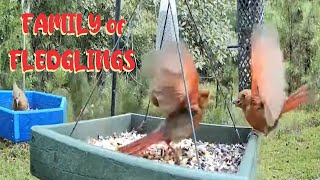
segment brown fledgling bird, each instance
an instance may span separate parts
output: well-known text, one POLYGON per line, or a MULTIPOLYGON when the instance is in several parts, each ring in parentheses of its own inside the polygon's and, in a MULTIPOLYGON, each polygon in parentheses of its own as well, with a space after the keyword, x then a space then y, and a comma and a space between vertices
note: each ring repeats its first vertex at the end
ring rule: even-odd
POLYGON ((241 108, 243 111, 246 119, 255 131, 266 135, 277 127, 279 120, 284 113, 294 110, 302 104, 310 103, 314 96, 308 86, 304 85, 287 97, 285 90, 286 81, 285 80, 285 69, 283 61, 283 54, 280 48, 279 36, 277 30, 273 27, 266 25, 264 26, 256 27, 253 32, 251 42, 252 42, 251 57, 251 76, 252 80, 251 89, 245 89, 240 92, 236 101, 234 101, 235 106, 241 108))
MULTIPOLYGON (((188 109, 187 96, 185 91, 178 51, 177 53, 176 41, 168 44, 168 46, 159 51, 152 52, 149 60, 144 61, 143 71, 150 79, 150 87, 151 91, 150 95, 151 101, 155 106, 159 108, 166 118, 157 129, 141 139, 119 148, 119 151, 125 153, 133 155, 138 155, 145 150, 151 145, 163 141, 176 153, 174 149, 170 146, 170 142, 174 141, 175 142, 188 137, 192 134, 192 128, 188 109)), ((195 128, 198 127, 209 101, 209 90, 199 90, 199 77, 192 56, 182 42, 181 44, 181 59, 183 63, 187 89, 190 101, 192 115, 195 128)))
POLYGON ((24 92, 17 86, 16 82, 14 82, 13 85, 13 100, 12 104, 14 112, 15 111, 22 111, 29 110, 29 104, 26 96, 24 92))

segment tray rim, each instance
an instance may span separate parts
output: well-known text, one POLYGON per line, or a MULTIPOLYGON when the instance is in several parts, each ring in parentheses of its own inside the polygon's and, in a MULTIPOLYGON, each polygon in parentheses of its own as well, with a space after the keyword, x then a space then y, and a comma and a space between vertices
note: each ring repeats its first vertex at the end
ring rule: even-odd
MULTIPOLYGON (((252 133, 248 139, 246 150, 242 158, 246 161, 241 160, 238 172, 233 174, 218 172, 207 172, 202 170, 196 169, 192 169, 184 167, 173 165, 161 163, 142 158, 129 155, 114 151, 91 145, 82 140, 78 139, 57 132, 52 128, 57 128, 63 126, 70 126, 75 124, 75 122, 71 123, 67 123, 50 125, 36 125, 31 128, 32 133, 35 132, 41 135, 63 144, 74 147, 74 148, 106 158, 141 168, 159 172, 178 175, 178 176, 199 179, 221 179, 230 178, 240 180, 248 179, 252 173, 257 173, 252 171, 257 163, 255 163, 258 145, 258 137, 252 133)), ((133 113, 125 113, 117 116, 100 118, 79 121, 79 123, 88 123, 96 121, 104 121, 109 120, 114 118, 125 117, 135 115, 141 116, 141 114, 133 113)), ((228 127, 232 127, 234 126, 217 124, 199 123, 206 126, 228 127)), ((157 119, 164 119, 164 118, 153 116, 148 116, 157 119)), ((235 126, 238 128, 243 128, 248 129, 248 127, 242 126, 235 126)))

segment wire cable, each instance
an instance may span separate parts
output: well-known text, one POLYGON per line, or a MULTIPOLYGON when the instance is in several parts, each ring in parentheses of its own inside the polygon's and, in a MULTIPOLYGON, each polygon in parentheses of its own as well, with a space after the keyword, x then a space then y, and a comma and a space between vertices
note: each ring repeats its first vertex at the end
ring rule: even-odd
MULTIPOLYGON (((85 104, 81 110, 76 120, 76 122, 70 134, 71 137, 74 131, 77 126, 81 116, 83 113, 85 109, 88 104, 88 103, 92 96, 94 91, 97 86, 99 81, 101 78, 103 73, 100 73, 98 78, 89 95, 85 104)), ((130 24, 132 20, 134 15, 136 15, 136 11, 142 1, 143 0, 140 0, 137 4, 133 12, 129 18, 128 22, 123 29, 123 32, 124 32, 125 32, 128 26, 128 24, 130 24)), ((112 53, 114 52, 120 41, 124 33, 123 33, 122 33, 118 39, 117 40, 111 52, 112 53)), ((110 70, 109 68, 109 70, 108 73, 110 70)))

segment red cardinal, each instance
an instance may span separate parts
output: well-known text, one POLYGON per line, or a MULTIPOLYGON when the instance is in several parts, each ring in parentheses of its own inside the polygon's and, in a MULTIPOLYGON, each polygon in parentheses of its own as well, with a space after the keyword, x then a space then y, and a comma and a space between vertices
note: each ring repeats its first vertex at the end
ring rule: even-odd
MULTIPOLYGON (((144 137, 134 142, 119 148, 119 151, 128 154, 137 155, 147 149, 150 145, 158 143, 164 140, 173 151, 175 150, 168 144, 172 141, 176 142, 191 135, 192 130, 188 108, 187 97, 185 90, 179 58, 176 46, 176 42, 171 42, 166 48, 151 54, 153 59, 144 63, 144 71, 150 79, 151 91, 151 102, 160 109, 160 111, 164 114, 166 118, 156 130, 144 137)), ((193 121, 196 129, 197 128, 202 118, 204 111, 208 104, 209 96, 209 90, 199 90, 199 78, 194 64, 192 55, 188 51, 186 47, 181 42, 181 59, 183 63, 184 70, 187 88, 191 106, 191 111, 193 115, 193 121)))
POLYGON ((277 30, 274 28, 269 26, 255 27, 252 37, 251 62, 251 74, 252 80, 251 89, 246 89, 240 92, 237 100, 233 102, 235 105, 243 110, 246 119, 253 129, 265 135, 266 135, 276 127, 281 116, 283 114, 295 109, 301 105, 310 102, 313 96, 307 85, 302 86, 288 97, 286 97, 285 88, 285 69, 283 61, 283 55, 281 49, 277 30))

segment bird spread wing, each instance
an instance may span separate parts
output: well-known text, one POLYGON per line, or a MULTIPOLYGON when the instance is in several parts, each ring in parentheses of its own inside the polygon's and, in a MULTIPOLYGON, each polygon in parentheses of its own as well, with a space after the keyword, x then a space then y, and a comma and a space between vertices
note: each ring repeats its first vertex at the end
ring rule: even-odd
POLYGON ((251 54, 251 69, 252 85, 251 90, 253 96, 257 95, 261 98, 265 105, 265 117, 268 125, 273 126, 276 120, 279 116, 283 107, 283 105, 286 99, 285 86, 285 69, 283 61, 283 56, 282 52, 280 48, 279 36, 277 30, 273 27, 265 25, 266 26, 259 26, 255 27, 253 32, 251 41, 252 45, 251 54))
MULTIPOLYGON (((186 97, 186 93, 184 87, 182 74, 179 56, 176 42, 171 42, 165 47, 159 51, 152 51, 143 61, 142 73, 149 79, 150 84, 151 96, 157 100, 158 106, 163 113, 169 114, 174 111, 181 107, 185 103, 186 97)), ((193 60, 192 56, 184 44, 180 42, 180 48, 181 58, 184 68, 184 70, 188 92, 193 95, 198 93, 198 76, 193 60)))

